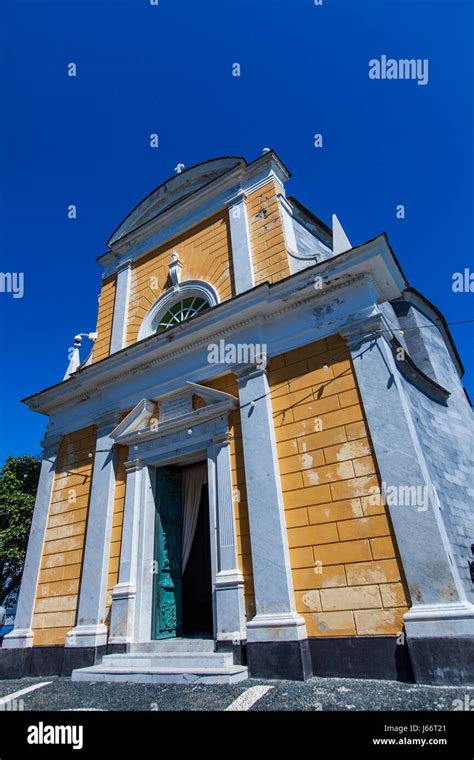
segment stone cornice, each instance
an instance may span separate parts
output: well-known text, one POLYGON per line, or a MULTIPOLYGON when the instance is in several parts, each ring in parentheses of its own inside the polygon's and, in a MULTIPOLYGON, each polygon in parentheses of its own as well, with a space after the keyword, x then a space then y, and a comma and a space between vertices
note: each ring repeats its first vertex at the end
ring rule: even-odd
POLYGON ((381 236, 365 244, 294 274, 272 285, 265 283, 204 312, 189 323, 184 323, 164 333, 152 336, 114 353, 101 361, 79 370, 67 380, 24 400, 30 408, 50 415, 57 409, 71 406, 101 395, 105 388, 146 372, 157 365, 167 363, 183 354, 252 325, 263 325, 306 304, 315 303, 315 315, 321 326, 327 323, 338 324, 334 314, 325 306, 335 294, 357 286, 364 281, 370 283, 376 300, 389 300, 399 295, 406 283, 395 264, 385 237, 381 236), (314 287, 317 276, 319 287, 314 287))

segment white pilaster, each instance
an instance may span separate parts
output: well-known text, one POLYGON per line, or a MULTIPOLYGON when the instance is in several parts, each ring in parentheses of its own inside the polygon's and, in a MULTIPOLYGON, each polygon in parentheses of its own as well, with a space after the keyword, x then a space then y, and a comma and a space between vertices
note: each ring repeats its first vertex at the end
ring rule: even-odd
POLYGON ((116 288, 114 306, 111 336, 110 349, 111 354, 125 347, 126 339, 126 332, 131 272, 131 263, 128 261, 123 263, 117 274, 116 288))
POLYGON ((282 194, 277 195, 280 206, 280 210, 287 252, 291 255, 297 255, 298 252, 296 238, 293 223, 293 219, 291 206, 288 201, 282 194))
POLYGON ((114 588, 112 594, 111 623, 110 628, 109 643, 126 643, 133 641, 135 617, 135 607, 137 576, 137 564, 140 522, 140 511, 142 471, 142 462, 138 458, 124 463, 127 473, 121 550, 119 572, 119 581, 114 588))
POLYGON ((2 648, 27 648, 33 645, 32 621, 45 535, 55 473, 57 453, 59 439, 46 443, 40 474, 26 556, 18 602, 14 629, 3 638, 2 648))
POLYGON ((256 617, 247 623, 248 642, 260 641, 299 640, 307 637, 304 619, 296 613, 281 486, 269 387, 266 370, 259 368, 251 368, 237 374, 239 389, 246 485, 248 504, 256 610, 256 617))
POLYGON ((92 478, 83 565, 76 626, 66 635, 66 647, 100 646, 107 644, 107 628, 104 623, 107 587, 111 532, 112 528, 115 480, 115 461, 114 442, 109 436, 120 420, 120 414, 115 412, 101 418, 97 423, 97 439, 92 478))
POLYGON ((215 464, 214 468, 217 521, 217 564, 215 580, 216 618, 217 625, 216 636, 218 641, 232 641, 236 643, 246 639, 245 613, 243 588, 244 582, 242 573, 238 567, 236 539, 236 531, 231 478, 231 465, 229 439, 229 434, 225 433, 214 438, 213 446, 209 451, 209 456, 215 464))
POLYGON ((228 203, 229 219, 231 239, 234 278, 236 294, 246 291, 254 287, 255 283, 254 279, 252 258, 246 206, 245 200, 246 196, 243 192, 236 196, 228 203))

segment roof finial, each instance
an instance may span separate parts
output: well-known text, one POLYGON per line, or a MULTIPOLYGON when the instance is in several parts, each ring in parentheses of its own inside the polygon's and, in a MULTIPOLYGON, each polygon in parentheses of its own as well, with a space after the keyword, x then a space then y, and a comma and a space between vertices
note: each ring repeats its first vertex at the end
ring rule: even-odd
POLYGON ((175 166, 175 171, 177 174, 181 173, 185 166, 183 163, 178 163, 176 167, 175 166))

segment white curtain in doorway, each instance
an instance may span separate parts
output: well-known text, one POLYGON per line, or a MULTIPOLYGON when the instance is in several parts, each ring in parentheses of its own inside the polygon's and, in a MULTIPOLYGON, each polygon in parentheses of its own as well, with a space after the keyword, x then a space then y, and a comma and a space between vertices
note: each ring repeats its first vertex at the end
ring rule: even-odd
POLYGON ((207 481, 207 468, 204 464, 203 466, 193 467, 183 471, 183 519, 182 542, 182 572, 184 573, 189 557, 196 529, 201 498, 202 487, 207 481))

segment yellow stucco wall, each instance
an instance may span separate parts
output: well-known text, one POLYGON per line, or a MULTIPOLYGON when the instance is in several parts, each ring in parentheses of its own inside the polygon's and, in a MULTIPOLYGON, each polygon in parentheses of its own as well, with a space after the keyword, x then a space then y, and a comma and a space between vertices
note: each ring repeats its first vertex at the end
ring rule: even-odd
POLYGON ((274 182, 269 182, 261 188, 250 194, 246 200, 250 241, 253 261, 255 285, 266 281, 274 283, 291 274, 279 204, 277 194, 282 192, 274 182))
POLYGON ((132 267, 126 345, 136 342, 139 329, 144 317, 163 292, 171 286, 168 269, 173 250, 176 249, 183 264, 181 280, 196 279, 206 281, 216 289, 222 302, 234 294, 228 215, 226 210, 205 221, 146 256, 132 267))
POLYGON ((116 275, 103 280, 102 285, 99 303, 98 315, 96 331, 97 331, 97 338, 94 345, 93 356, 93 363, 109 356, 114 305, 115 301, 116 281, 116 275))
POLYGON ((92 472, 96 442, 95 427, 89 427, 64 436, 59 447, 51 501, 49 511, 33 617, 34 646, 63 645, 67 632, 75 626, 82 565, 92 472))
POLYGON ((410 604, 393 533, 385 507, 375 494, 380 491, 379 477, 349 353, 341 338, 334 336, 287 353, 272 360, 269 375, 297 611, 305 618, 309 636, 392 634, 402 631, 402 616, 410 604))

